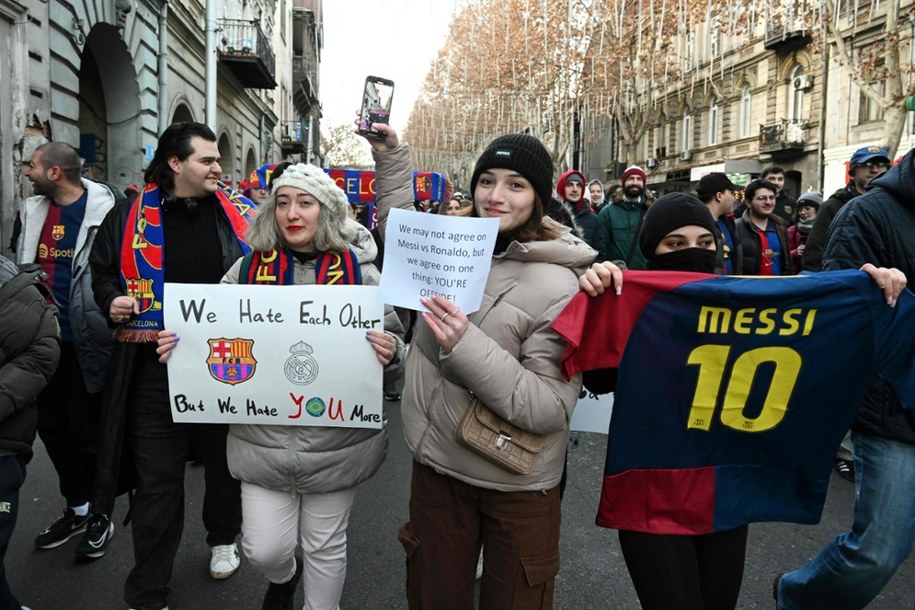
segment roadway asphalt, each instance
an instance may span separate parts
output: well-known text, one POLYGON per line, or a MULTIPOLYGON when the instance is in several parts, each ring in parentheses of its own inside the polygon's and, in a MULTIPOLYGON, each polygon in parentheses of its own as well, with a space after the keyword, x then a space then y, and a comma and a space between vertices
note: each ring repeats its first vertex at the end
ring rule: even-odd
MULTIPOLYGON (((20 518, 6 560, 8 579, 20 601, 35 610, 109 610, 127 607, 122 600, 122 584, 133 563, 130 531, 119 522, 107 556, 88 564, 73 563, 77 538, 52 551, 36 551, 33 542, 34 536, 57 517, 62 509, 55 475, 40 440, 22 492, 20 518)), ((638 609, 639 605, 625 567, 615 532, 595 527, 594 519, 603 468, 606 436, 582 432, 580 442, 569 452, 569 480, 564 501, 561 546, 562 566, 556 581, 556 609, 638 609)), ((383 610, 405 608, 403 553, 395 535, 406 517, 409 486, 410 458, 401 434, 399 404, 388 403, 390 448, 386 461, 377 475, 359 488, 349 530, 349 567, 341 607, 347 609, 383 610)), ((802 564, 827 541, 850 526, 855 487, 834 474, 821 524, 814 526, 775 523, 751 525, 743 586, 738 607, 742 609, 774 608, 770 590, 774 575, 802 564)), ((210 610, 259 609, 266 586, 266 580, 242 559, 240 571, 226 581, 213 581, 208 574, 208 550, 200 517, 203 483, 202 468, 188 466, 186 482, 187 498, 186 523, 172 581, 170 610, 210 610)), ((915 598, 915 559, 910 557, 869 609, 912 609, 915 598)), ((118 518, 123 518, 127 503, 123 497, 117 503, 118 518)))

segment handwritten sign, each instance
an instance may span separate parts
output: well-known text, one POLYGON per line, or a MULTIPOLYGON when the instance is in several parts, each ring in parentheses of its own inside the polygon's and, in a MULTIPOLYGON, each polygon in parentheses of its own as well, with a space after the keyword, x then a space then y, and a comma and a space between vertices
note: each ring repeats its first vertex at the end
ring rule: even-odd
POLYGON ((164 293, 165 327, 176 331, 180 339, 168 362, 169 393, 174 422, 192 423, 229 423, 376 428, 382 427, 382 367, 365 335, 368 330, 383 330, 384 311, 375 286, 271 286, 182 284, 166 283, 164 293))
POLYGON ((595 395, 582 388, 583 395, 577 403, 570 424, 570 429, 574 431, 593 432, 607 435, 614 402, 614 394, 595 395))
POLYGON ((383 302, 416 310, 426 310, 419 301, 419 297, 443 296, 456 304, 467 314, 479 309, 488 276, 499 223, 498 219, 467 218, 418 213, 394 208, 389 214, 385 238, 385 259, 379 294, 383 302))

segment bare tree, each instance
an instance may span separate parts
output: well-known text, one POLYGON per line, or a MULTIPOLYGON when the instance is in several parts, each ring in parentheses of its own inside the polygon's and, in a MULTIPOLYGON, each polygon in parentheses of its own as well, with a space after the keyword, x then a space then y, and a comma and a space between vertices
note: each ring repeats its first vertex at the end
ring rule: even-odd
MULTIPOLYGON (((808 14, 808 18, 820 16, 825 26, 827 44, 834 44, 842 64, 848 66, 853 81, 863 93, 883 110, 884 125, 882 143, 888 149, 891 159, 896 154, 907 118, 906 98, 915 95, 915 81, 912 77, 915 67, 911 61, 913 40, 911 36, 905 39, 901 38, 900 5, 902 0, 873 1, 851 0, 852 25, 844 29, 840 27, 841 19, 838 15, 833 0, 823 0, 824 9, 821 15, 808 14), (866 46, 857 46, 856 34, 860 30, 866 30, 868 25, 879 22, 884 9, 885 15, 878 35, 870 34, 866 46)), ((910 4, 908 18, 911 26, 915 21, 915 8, 910 4)))
POLYGON ((598 3, 581 0, 473 0, 464 5, 453 18, 447 43, 434 62, 412 112, 404 135, 414 148, 417 167, 449 172, 458 184, 467 184, 474 159, 491 139, 504 133, 525 132, 542 138, 560 168, 570 142, 572 119, 579 104, 582 65, 588 49, 587 23, 592 22, 598 3))
POLYGON ((365 169, 373 167, 374 163, 372 159, 370 146, 363 138, 356 134, 352 124, 342 124, 326 129, 322 129, 322 148, 325 152, 325 161, 329 167, 365 169))

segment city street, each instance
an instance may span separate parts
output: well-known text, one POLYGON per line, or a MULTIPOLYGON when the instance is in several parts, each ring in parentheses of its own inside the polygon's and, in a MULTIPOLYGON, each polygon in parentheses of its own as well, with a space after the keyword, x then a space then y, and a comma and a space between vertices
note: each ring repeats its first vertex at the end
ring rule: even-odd
MULTIPOLYGON (((53 470, 39 440, 21 496, 20 519, 6 559, 9 581, 20 601, 35 610, 108 610, 126 607, 122 600, 123 581, 132 565, 132 548, 129 530, 121 527, 127 500, 119 498, 116 535, 106 556, 91 564, 74 564, 73 555, 77 538, 52 551, 35 551, 32 538, 58 516, 62 507, 53 470)), ((563 504, 562 565, 556 583, 556 609, 639 608, 638 602, 624 565, 615 533, 593 525, 606 446, 606 436, 582 433, 580 443, 569 452, 569 483, 563 504)), ((359 489, 349 531, 349 569, 341 607, 348 609, 393 609, 405 607, 403 554, 395 535, 406 517, 409 486, 410 458, 401 434, 399 404, 388 403, 390 448, 386 462, 378 474, 359 489)), ((773 608, 771 585, 775 574, 800 565, 826 541, 849 525, 855 488, 834 474, 822 523, 816 527, 787 524, 756 524, 751 527, 740 609, 773 608)), ((243 559, 239 573, 225 581, 213 581, 206 572, 209 554, 200 517, 203 485, 202 468, 187 466, 187 505, 185 530, 172 581, 170 610, 259 609, 267 582, 243 559)), ((915 560, 909 559, 870 608, 883 610, 911 608, 915 599, 915 560)))

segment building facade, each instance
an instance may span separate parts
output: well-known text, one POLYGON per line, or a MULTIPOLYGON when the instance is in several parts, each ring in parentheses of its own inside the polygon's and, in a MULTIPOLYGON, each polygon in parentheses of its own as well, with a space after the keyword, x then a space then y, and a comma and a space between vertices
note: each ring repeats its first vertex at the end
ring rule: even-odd
POLYGON ((119 187, 142 183, 143 172, 156 147, 158 134, 174 121, 207 121, 207 48, 211 49, 215 68, 215 119, 211 126, 217 135, 225 183, 236 184, 262 163, 282 160, 320 161, 320 151, 313 145, 288 146, 287 125, 306 124, 298 133, 315 133, 320 114, 317 76, 322 42, 321 0, 110 0, 36 1, 0 0, 0 40, 7 41, 0 58, 0 244, 7 253, 18 203, 32 193, 21 169, 36 146, 46 141, 64 141, 79 149, 87 176, 119 187), (309 62, 295 62, 303 53, 302 41, 307 40, 309 62), (301 82, 306 81, 308 94, 300 96, 301 82))
MULTIPOLYGON (((843 62, 833 46, 820 44, 808 21, 789 15, 779 19, 761 19, 745 33, 727 32, 714 15, 673 41, 682 56, 683 70, 649 110, 649 128, 634 145, 625 150, 615 132, 613 118, 603 120, 604 131, 585 143, 584 167, 590 171, 589 176, 615 181, 627 165, 637 163, 647 170, 649 187, 660 193, 693 190, 699 178, 712 171, 725 171, 736 184, 744 184, 769 166, 776 165, 786 169, 786 191, 794 197, 809 189, 822 190, 828 195, 847 182, 847 162, 854 149, 878 143, 883 137, 883 114, 878 105, 861 92, 850 72, 862 69, 860 64, 843 62)), ((860 0, 853 2, 837 2, 836 29, 857 58, 885 34, 886 1, 860 0)), ((911 44, 915 20, 900 29, 902 63, 911 66, 915 61, 911 44)), ((913 113, 909 115, 899 146, 900 155, 915 145, 913 113)), ((908 14, 915 6, 914 0, 901 0, 900 14, 908 14)))

